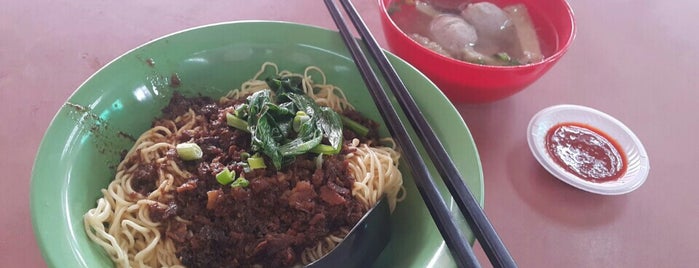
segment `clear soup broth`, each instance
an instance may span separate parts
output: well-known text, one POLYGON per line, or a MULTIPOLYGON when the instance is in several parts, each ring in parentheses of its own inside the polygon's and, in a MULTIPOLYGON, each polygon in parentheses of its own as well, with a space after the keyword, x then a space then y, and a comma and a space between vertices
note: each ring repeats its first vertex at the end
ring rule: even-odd
MULTIPOLYGON (((451 14, 455 16, 460 16, 460 10, 446 10, 435 8, 424 2, 411 0, 393 0, 387 5, 388 13, 393 21, 399 29, 418 43, 435 51, 435 49, 414 38, 415 34, 425 37, 434 43, 433 34, 433 30, 430 26, 434 16, 425 11, 424 7, 417 7, 417 5, 425 5, 436 10, 440 14, 451 14)), ((530 6, 520 0, 495 0, 488 2, 493 4, 500 8, 521 4, 525 5, 535 33, 542 60, 554 54, 558 49, 558 37, 554 26, 552 22, 546 19, 539 9, 534 6, 530 6)), ((524 62, 516 64, 491 64, 484 62, 476 62, 451 55, 449 57, 480 64, 493 65, 521 65, 535 62, 524 62)), ((466 0, 462 2, 462 7, 472 3, 479 3, 484 1, 470 1, 466 0)), ((486 56, 498 56, 490 54, 486 56)), ((479 51, 478 46, 475 50, 479 51)))

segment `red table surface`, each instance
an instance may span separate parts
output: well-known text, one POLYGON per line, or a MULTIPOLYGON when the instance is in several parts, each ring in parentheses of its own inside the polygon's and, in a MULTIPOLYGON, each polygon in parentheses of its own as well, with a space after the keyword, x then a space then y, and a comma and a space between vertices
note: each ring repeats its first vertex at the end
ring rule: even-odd
MULTIPOLYGON (((577 37, 567 55, 546 75, 523 92, 504 100, 484 105, 455 104, 473 133, 481 158, 485 180, 485 211, 520 267, 690 267, 699 264, 699 178, 696 174, 699 124, 699 74, 696 67, 699 62, 699 36, 696 29, 699 1, 589 1, 575 0, 570 3, 576 15, 578 28, 577 37), (529 119, 542 108, 563 103, 586 105, 607 112, 625 123, 643 142, 650 158, 651 170, 647 182, 635 192, 621 196, 601 196, 577 190, 551 176, 534 159, 527 146, 525 132, 529 119)), ((32 232, 29 202, 31 168, 40 140, 54 114, 73 91, 96 70, 123 53, 145 42, 169 33, 196 26, 223 21, 256 19, 290 21, 335 29, 321 0, 288 1, 130 1, 18 1, 0 0, 0 113, 2 120, 0 131, 0 169, 5 173, 0 183, 0 267, 46 267, 32 232)), ((354 0, 381 45, 386 46, 380 26, 377 0, 354 0)), ((483 252, 477 247, 478 258, 485 260, 483 252)))

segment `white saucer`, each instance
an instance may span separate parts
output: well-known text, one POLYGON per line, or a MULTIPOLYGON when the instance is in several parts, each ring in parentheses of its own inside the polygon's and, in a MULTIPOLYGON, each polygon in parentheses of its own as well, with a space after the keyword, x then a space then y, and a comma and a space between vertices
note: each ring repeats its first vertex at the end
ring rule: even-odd
POLYGON ((645 182, 650 168, 648 156, 641 142, 629 128, 616 119, 600 111, 587 107, 575 105, 557 105, 543 109, 533 116, 527 129, 528 143, 533 155, 542 166, 551 174, 572 186, 590 192, 605 195, 618 195, 628 193, 638 188, 645 182), (627 159, 627 168, 625 174, 617 180, 604 182, 593 182, 582 179, 559 166, 549 155, 545 146, 546 135, 549 129, 558 124, 567 122, 581 123, 592 126, 605 133, 620 145, 627 159))

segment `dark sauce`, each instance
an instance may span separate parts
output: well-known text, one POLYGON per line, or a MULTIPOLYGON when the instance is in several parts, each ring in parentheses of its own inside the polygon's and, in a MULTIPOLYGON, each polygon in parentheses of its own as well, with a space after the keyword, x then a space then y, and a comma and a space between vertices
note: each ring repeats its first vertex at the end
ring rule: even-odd
POLYGON ((548 154, 553 158, 556 163, 567 171, 585 180, 593 182, 606 182, 616 180, 623 176, 627 168, 627 162, 625 154, 618 143, 613 139, 603 132, 593 127, 584 124, 567 122, 553 126, 548 132, 546 136, 546 146, 548 154))

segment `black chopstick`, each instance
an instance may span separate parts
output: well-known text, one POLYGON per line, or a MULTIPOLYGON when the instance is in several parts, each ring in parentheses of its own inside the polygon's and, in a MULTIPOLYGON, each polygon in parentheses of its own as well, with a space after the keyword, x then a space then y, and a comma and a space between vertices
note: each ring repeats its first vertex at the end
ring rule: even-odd
POLYGON ((416 185, 439 230, 459 267, 480 267, 469 243, 457 225, 448 208, 432 179, 427 167, 413 142, 377 78, 356 41, 344 23, 342 16, 332 0, 325 0, 326 5, 342 37, 358 67, 363 78, 366 83, 383 119, 384 119, 391 134, 404 152, 404 156, 410 167, 416 185))
POLYGON ((374 38, 349 0, 339 0, 343 6, 372 56, 378 64, 380 70, 386 78, 388 84, 421 140, 446 185, 472 229, 475 235, 494 267, 516 267, 516 264, 484 213, 469 190, 463 182, 460 174, 433 130, 420 111, 418 107, 374 38))
MULTIPOLYGON (((339 0, 343 6, 368 49, 370 53, 377 63, 387 82, 417 133, 439 172, 451 194, 455 199, 464 216, 494 267, 516 267, 516 264, 473 196, 463 182, 457 169, 431 127, 422 114, 411 96, 364 23, 356 10, 349 0, 339 0)), ((352 38, 352 42, 345 43, 352 43, 356 45, 356 41, 352 38)))

